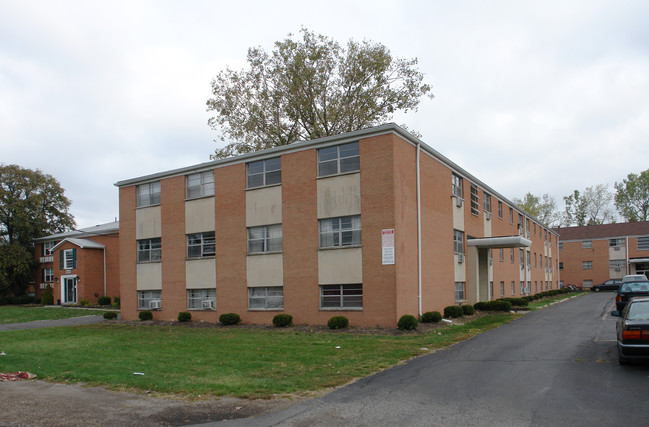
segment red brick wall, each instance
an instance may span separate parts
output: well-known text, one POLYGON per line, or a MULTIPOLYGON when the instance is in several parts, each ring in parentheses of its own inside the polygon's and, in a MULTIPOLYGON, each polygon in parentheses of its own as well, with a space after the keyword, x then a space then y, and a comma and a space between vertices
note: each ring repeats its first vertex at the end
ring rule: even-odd
POLYGON ((136 269, 137 259, 136 226, 136 187, 132 186, 119 188, 120 235, 118 247, 119 247, 119 285, 121 317, 125 320, 132 320, 137 319, 137 273, 136 269))

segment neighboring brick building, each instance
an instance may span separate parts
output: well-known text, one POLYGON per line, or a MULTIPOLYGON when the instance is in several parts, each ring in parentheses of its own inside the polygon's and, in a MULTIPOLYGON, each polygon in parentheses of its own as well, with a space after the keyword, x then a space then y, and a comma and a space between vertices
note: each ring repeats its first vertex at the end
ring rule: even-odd
POLYGON ((626 223, 610 224, 557 228, 553 231, 560 233, 559 253, 560 259, 561 281, 566 285, 577 285, 589 288, 596 284, 602 283, 608 279, 621 278, 627 274, 644 274, 649 276, 649 222, 632 222, 626 223))
POLYGON ((390 124, 355 132, 308 141, 118 182, 120 206, 120 258, 122 318, 137 319, 138 310, 153 309, 155 319, 172 320, 182 311, 192 310, 194 320, 218 321, 220 313, 237 312, 245 323, 269 323, 275 314, 286 311, 299 324, 324 324, 334 315, 346 315, 352 324, 394 326, 401 315, 442 309, 448 305, 473 303, 503 296, 522 295, 558 288, 556 249, 559 237, 497 192, 396 125, 390 124))
POLYGON ((36 273, 34 294, 40 297, 43 291, 48 285, 53 287, 54 304, 77 304, 83 298, 95 304, 99 296, 108 296, 112 298, 119 295, 119 221, 44 237, 35 240, 35 257, 39 264, 36 273))

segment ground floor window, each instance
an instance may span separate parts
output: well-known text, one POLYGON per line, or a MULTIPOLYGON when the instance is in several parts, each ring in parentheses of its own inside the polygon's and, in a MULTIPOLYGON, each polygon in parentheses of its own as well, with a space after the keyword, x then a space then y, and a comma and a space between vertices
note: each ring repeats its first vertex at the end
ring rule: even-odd
POLYGON ((455 282, 455 301, 457 302, 461 302, 466 300, 465 295, 466 282, 455 282))
POLYGON ((504 281, 501 281, 500 284, 500 296, 503 297, 505 296, 505 286, 504 281))
POLYGON ((149 290, 147 291, 138 291, 138 310, 153 310, 161 308, 161 290, 149 290))
POLYGON ((53 280, 53 268, 46 268, 42 270, 43 275, 42 276, 42 281, 46 283, 52 282, 53 280))
POLYGON ((189 310, 201 310, 205 309, 208 310, 212 310, 216 309, 216 289, 187 289, 187 306, 189 310))
POLYGON ((593 281, 591 280, 584 280, 583 283, 583 287, 586 288, 591 288, 593 284, 593 281))
POLYGON ((512 281, 511 284, 511 295, 514 296, 515 294, 515 281, 512 281))
POLYGON ((320 285, 320 309, 361 309, 363 306, 363 299, 362 284, 348 284, 344 285, 320 285))
POLYGON ((276 287, 248 287, 249 309, 253 310, 257 309, 262 310, 266 309, 269 310, 274 310, 283 309, 283 287, 280 286, 276 287))

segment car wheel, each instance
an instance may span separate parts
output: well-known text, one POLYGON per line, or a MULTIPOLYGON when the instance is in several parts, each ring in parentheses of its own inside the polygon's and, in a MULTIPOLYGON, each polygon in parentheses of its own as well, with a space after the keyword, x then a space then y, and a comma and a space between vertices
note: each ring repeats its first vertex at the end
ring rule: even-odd
POLYGON ((630 362, 629 361, 626 357, 624 357, 619 349, 618 350, 618 361, 619 365, 626 365, 630 362))
POLYGON ((593 289, 595 292, 600 292, 600 288, 597 287, 593 289))

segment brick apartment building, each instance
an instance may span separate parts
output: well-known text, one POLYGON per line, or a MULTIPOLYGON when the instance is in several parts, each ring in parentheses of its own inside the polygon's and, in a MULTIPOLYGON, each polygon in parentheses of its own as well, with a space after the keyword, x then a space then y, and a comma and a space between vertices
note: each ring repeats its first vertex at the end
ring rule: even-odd
POLYGON ((586 289, 610 279, 621 278, 627 274, 644 274, 649 276, 649 222, 624 223, 557 228, 553 231, 560 233, 559 252, 560 259, 561 281, 567 285, 581 285, 586 289))
POLYGON ((85 299, 92 303, 96 303, 99 296, 119 297, 119 222, 112 222, 87 228, 48 236, 33 240, 35 244, 34 254, 38 263, 33 294, 40 297, 44 289, 49 285, 53 290, 54 304, 77 304, 80 300, 85 299))
POLYGON ((493 189, 393 123, 359 131, 289 145, 118 182, 120 210, 120 259, 122 318, 137 319, 138 310, 154 310, 154 319, 173 320, 179 312, 191 310, 193 319, 216 322, 221 313, 237 312, 245 323, 269 323, 278 312, 290 313, 297 324, 324 324, 334 315, 346 315, 352 324, 394 326, 401 315, 442 309, 452 304, 467 304, 504 296, 519 296, 558 288, 557 234, 538 222, 493 189))

